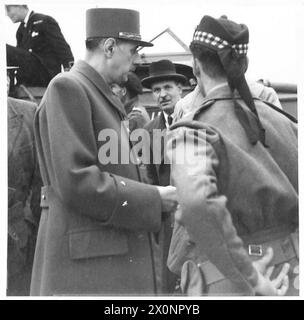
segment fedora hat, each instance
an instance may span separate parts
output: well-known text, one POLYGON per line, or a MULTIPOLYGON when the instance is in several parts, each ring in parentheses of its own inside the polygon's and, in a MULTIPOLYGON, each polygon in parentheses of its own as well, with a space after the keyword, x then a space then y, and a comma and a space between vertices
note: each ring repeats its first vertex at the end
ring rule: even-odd
POLYGON ((139 16, 139 12, 134 10, 113 8, 91 8, 86 11, 86 40, 97 38, 107 38, 111 37, 125 40, 135 42, 139 45, 143 47, 154 46, 151 42, 141 41, 139 16))
POLYGON ((172 80, 185 84, 187 80, 187 78, 183 75, 176 72, 176 69, 174 64, 169 60, 161 60, 156 62, 152 62, 149 68, 149 76, 143 79, 142 82, 143 86, 147 88, 151 88, 151 84, 157 81, 172 80))

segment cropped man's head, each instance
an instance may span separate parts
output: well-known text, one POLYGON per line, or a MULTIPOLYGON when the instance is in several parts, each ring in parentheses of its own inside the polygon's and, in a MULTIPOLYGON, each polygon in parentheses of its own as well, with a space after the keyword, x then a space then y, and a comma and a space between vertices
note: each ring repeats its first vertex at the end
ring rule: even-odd
POLYGON ((5 5, 6 13, 7 15, 12 21, 14 23, 22 22, 25 18, 28 12, 28 6, 26 5, 5 5))

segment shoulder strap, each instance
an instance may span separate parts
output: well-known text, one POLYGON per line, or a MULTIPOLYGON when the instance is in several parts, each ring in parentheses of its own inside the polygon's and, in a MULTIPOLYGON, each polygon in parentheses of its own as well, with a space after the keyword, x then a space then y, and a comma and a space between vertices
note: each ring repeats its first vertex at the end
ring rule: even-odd
POLYGON ((217 99, 211 99, 213 100, 209 100, 203 103, 203 105, 202 105, 197 109, 193 115, 192 120, 196 120, 198 116, 206 111, 213 105, 216 100, 219 100, 217 99))
POLYGON ((282 114, 290 120, 295 123, 298 123, 297 119, 288 113, 283 110, 279 108, 273 104, 267 101, 254 97, 255 100, 258 100, 263 102, 273 109, 282 114))
MULTIPOLYGON (((264 103, 276 111, 282 114, 290 120, 295 123, 298 123, 297 119, 288 113, 269 102, 261 99, 255 96, 253 96, 253 99, 256 100, 260 101, 264 103)), ((224 100, 231 100, 231 97, 223 97, 221 98, 216 98, 208 101, 196 111, 193 117, 193 119, 201 113, 210 108, 213 103, 217 101, 224 100)))

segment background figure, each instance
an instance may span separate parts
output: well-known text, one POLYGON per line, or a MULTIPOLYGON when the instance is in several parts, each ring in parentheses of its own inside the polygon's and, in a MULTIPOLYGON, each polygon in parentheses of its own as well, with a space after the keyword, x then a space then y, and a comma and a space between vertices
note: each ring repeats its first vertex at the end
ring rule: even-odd
POLYGON ((151 186, 142 182, 138 165, 131 161, 129 133, 123 125, 126 118, 124 106, 111 90, 113 83, 121 85, 127 81, 129 71, 135 67, 138 46, 152 46, 152 44, 141 40, 139 29, 139 11, 125 9, 93 8, 86 11, 86 54, 84 59, 77 62, 70 71, 56 76, 48 87, 35 117, 35 134, 39 160, 44 186, 42 190, 42 214, 40 222, 32 276, 31 295, 155 295, 158 291, 156 280, 158 270, 154 262, 157 254, 151 244, 151 233, 160 230, 163 212, 170 212, 176 209, 177 203, 175 187, 151 186))
POLYGON ((128 118, 129 122, 129 126, 130 132, 138 128, 143 128, 146 123, 150 121, 149 115, 145 108, 140 104, 138 95, 142 94, 143 90, 142 85, 139 78, 132 72, 128 72, 128 79, 126 83, 122 85, 114 84, 111 86, 113 93, 119 97, 125 108, 128 118))
MULTIPOLYGON (((170 185, 170 164, 165 162, 165 151, 166 132, 172 122, 172 116, 176 103, 181 99, 182 93, 182 85, 186 83, 186 76, 176 73, 175 65, 170 60, 162 60, 151 63, 149 70, 149 76, 142 80, 142 85, 152 90, 153 97, 159 106, 161 113, 143 127, 148 131, 150 138, 150 163, 146 165, 147 171, 148 181, 152 184, 165 186, 170 185), (153 131, 158 128, 163 134, 161 141, 157 148, 153 148, 154 140, 153 131)), ((161 254, 162 258, 159 262, 162 267, 162 272, 161 276, 158 280, 162 287, 162 293, 173 293, 175 288, 176 281, 176 277, 167 267, 167 260, 173 225, 173 219, 169 214, 164 222, 161 231, 155 234, 155 245, 157 249, 161 254)))
MULTIPOLYGON (((173 116, 173 120, 174 122, 179 120, 183 117, 192 112, 196 110, 204 103, 205 96, 199 88, 199 86, 196 86, 193 91, 188 94, 181 99, 176 105, 173 116)), ((252 96, 272 104, 280 109, 283 109, 280 102, 277 94, 273 88, 266 86, 259 82, 250 82, 248 83, 252 96)))
POLYGON ((249 32, 247 26, 225 19, 216 19, 205 15, 195 31, 190 47, 194 60, 193 65, 194 73, 198 80, 199 89, 205 97, 202 106, 172 126, 168 143, 168 154, 173 156, 172 169, 172 182, 177 188, 180 209, 176 213, 176 222, 172 238, 168 262, 171 270, 181 275, 181 286, 185 295, 298 295, 298 289, 298 227, 298 152, 297 125, 291 116, 263 101, 253 99, 244 74, 247 68, 247 58, 249 32), (176 155, 185 155, 186 159, 183 164, 176 163, 176 155))
POLYGON ((29 295, 30 289, 31 274, 37 234, 41 211, 40 204, 40 191, 42 182, 40 176, 34 141, 33 122, 36 107, 33 103, 15 99, 8 97, 7 101, 8 115, 8 245, 7 268, 7 295, 12 296, 22 296, 29 295))
POLYGON ((26 5, 5 5, 7 14, 14 24, 21 22, 16 34, 17 42, 17 47, 6 45, 7 55, 7 66, 20 66, 17 75, 17 84, 23 84, 27 86, 40 86, 44 87, 48 85, 49 81, 57 74, 61 72, 61 64, 65 70, 69 70, 74 59, 70 48, 63 35, 57 22, 52 17, 29 10, 26 5))
POLYGON ((176 103, 182 98, 182 85, 186 83, 186 78, 184 75, 176 73, 175 65, 169 60, 161 60, 156 62, 152 62, 149 68, 149 77, 144 78, 142 81, 143 86, 152 90, 153 97, 161 111, 161 113, 143 127, 150 133, 151 159, 150 163, 147 167, 149 178, 152 184, 161 185, 170 185, 170 164, 164 163, 165 149, 164 140, 158 150, 161 154, 154 154, 155 159, 159 158, 159 163, 154 163, 153 158, 153 130, 156 129, 165 130, 164 132, 168 129, 172 122, 172 116, 176 103))

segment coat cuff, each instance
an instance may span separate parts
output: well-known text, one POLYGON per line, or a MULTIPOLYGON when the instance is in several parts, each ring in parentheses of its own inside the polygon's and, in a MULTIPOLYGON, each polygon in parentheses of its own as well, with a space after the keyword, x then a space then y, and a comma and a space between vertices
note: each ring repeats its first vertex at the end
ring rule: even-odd
POLYGON ((115 208, 108 222, 110 224, 116 227, 120 227, 125 229, 138 230, 144 230, 153 232, 160 231, 162 214, 161 209, 161 200, 160 195, 156 187, 118 176, 113 176, 115 180, 117 188, 117 200, 115 208))

